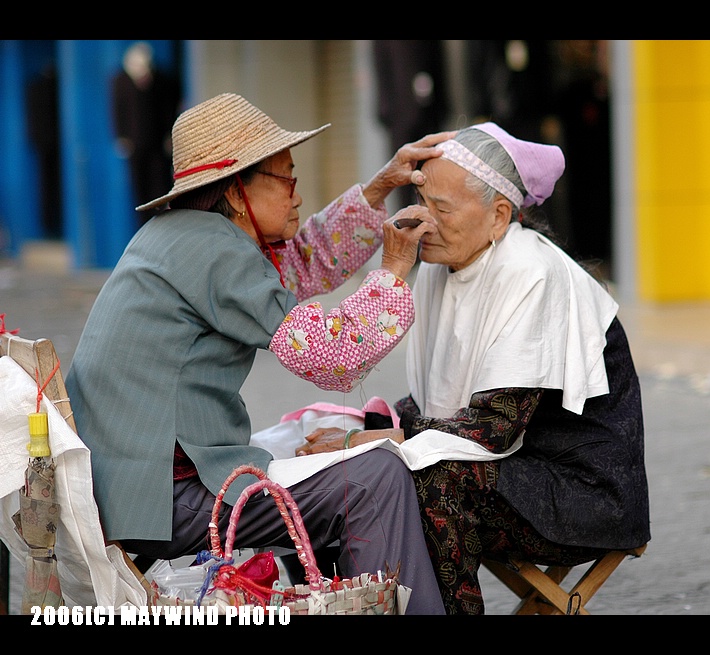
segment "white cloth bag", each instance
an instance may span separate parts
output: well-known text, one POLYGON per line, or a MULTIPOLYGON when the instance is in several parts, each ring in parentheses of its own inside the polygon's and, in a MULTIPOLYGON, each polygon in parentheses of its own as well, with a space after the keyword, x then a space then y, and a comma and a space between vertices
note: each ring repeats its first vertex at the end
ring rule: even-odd
MULTIPOLYGON (((67 606, 119 607, 125 604, 140 606, 147 605, 147 594, 124 560, 121 551, 114 546, 105 545, 93 492, 93 484, 89 450, 47 398, 42 398, 40 411, 48 413, 50 450, 55 461, 56 499, 60 507, 60 521, 57 531, 56 553, 61 590, 67 606)), ((37 385, 11 357, 0 357, 0 537, 13 555, 24 565, 28 547, 16 531, 11 517, 19 507, 18 491, 24 484, 24 474, 28 464, 28 415, 37 411, 37 385)))

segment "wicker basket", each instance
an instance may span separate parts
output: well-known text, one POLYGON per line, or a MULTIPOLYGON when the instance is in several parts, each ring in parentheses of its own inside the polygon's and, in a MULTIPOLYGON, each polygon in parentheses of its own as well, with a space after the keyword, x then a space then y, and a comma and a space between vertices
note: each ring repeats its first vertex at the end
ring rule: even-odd
POLYGON ((236 468, 228 478, 216 498, 209 530, 211 556, 218 562, 224 562, 216 571, 205 596, 206 602, 216 590, 219 602, 234 605, 264 603, 264 592, 270 593, 266 604, 287 606, 294 615, 332 615, 345 614, 368 615, 386 615, 403 613, 411 590, 398 582, 398 571, 387 570, 378 574, 364 573, 350 579, 338 580, 325 578, 319 571, 310 541, 297 506, 287 490, 268 478, 261 469, 249 465, 236 468), (233 575, 231 589, 222 584, 217 589, 214 583, 223 567, 229 565, 233 558, 233 546, 242 509, 252 495, 263 490, 268 491, 276 503, 295 547, 298 558, 304 568, 308 584, 289 587, 274 591, 256 587, 248 581, 233 575), (217 525, 223 496, 234 479, 243 474, 254 474, 259 480, 245 488, 233 508, 223 550, 221 546, 217 525))

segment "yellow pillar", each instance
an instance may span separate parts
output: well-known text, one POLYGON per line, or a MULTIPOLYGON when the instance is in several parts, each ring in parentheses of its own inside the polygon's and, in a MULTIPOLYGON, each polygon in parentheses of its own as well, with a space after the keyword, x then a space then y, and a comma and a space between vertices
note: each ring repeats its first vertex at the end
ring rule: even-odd
POLYGON ((640 299, 651 301, 697 300, 710 299, 710 40, 640 40, 633 42, 633 69, 635 105, 635 173, 637 208, 638 291, 640 299))

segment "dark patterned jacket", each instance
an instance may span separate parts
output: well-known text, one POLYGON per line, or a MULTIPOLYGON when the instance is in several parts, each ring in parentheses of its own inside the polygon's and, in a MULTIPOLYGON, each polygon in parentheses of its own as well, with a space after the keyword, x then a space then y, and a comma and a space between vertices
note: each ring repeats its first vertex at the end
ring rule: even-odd
POLYGON ((650 540, 649 498, 644 456, 644 430, 640 387, 625 332, 617 317, 608 328, 604 355, 610 390, 608 394, 586 400, 582 416, 561 408, 561 390, 507 389, 474 394, 468 408, 463 408, 451 419, 432 419, 421 416, 410 396, 396 404, 406 437, 433 428, 476 440, 494 452, 501 452, 511 445, 521 430, 525 429, 523 447, 499 462, 497 491, 546 538, 562 544, 615 549, 634 548, 650 540))

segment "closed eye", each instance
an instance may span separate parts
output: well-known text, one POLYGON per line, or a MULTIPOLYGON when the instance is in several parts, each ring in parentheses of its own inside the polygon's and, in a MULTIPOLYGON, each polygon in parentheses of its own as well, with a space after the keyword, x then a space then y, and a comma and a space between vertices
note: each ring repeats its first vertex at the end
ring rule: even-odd
POLYGON ((439 213, 450 213, 451 211, 448 203, 438 198, 433 197, 426 200, 417 188, 416 193, 417 201, 419 205, 428 209, 431 211, 439 213))

